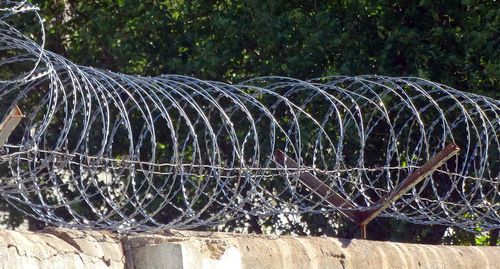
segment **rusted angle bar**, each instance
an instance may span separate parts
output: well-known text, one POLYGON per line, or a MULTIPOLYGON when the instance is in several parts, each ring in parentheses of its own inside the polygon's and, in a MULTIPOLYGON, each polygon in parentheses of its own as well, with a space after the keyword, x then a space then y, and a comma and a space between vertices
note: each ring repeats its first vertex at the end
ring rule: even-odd
POLYGON ((432 157, 432 158, 419 168, 413 172, 405 179, 397 185, 393 191, 380 198, 373 206, 375 209, 368 211, 360 212, 361 216, 357 225, 363 226, 368 224, 372 220, 379 215, 394 202, 429 175, 431 174, 445 162, 459 152, 459 147, 453 143, 448 145, 442 150, 432 157))
POLYGON ((24 116, 19 107, 16 105, 10 112, 7 116, 1 124, 0 122, 0 149, 7 142, 9 137, 13 131, 19 123, 24 116))
MULTIPOLYGON (((310 173, 306 171, 300 172, 299 177, 300 181, 320 197, 332 205, 338 208, 343 208, 338 210, 352 221, 357 223, 359 216, 358 209, 351 202, 344 198, 327 185, 310 173)), ((281 166, 294 169, 299 168, 299 165, 293 160, 289 157, 284 154, 281 150, 277 150, 275 154, 275 159, 281 166)))

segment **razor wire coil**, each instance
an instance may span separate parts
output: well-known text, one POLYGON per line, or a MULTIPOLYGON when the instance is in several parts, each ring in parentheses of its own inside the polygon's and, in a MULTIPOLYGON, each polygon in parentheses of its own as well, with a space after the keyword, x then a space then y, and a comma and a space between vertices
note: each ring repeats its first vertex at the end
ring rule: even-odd
POLYGON ((37 9, 23 2, 4 1, 0 10, 0 73, 8 77, 0 80, 0 97, 7 112, 17 104, 26 115, 0 154, 0 196, 11 204, 29 215, 52 224, 80 228, 100 228, 124 231, 139 231, 172 228, 191 228, 218 224, 249 215, 263 217, 283 214, 326 213, 348 208, 332 205, 303 186, 298 178, 303 171, 310 172, 362 210, 371 210, 376 201, 388 193, 409 174, 451 142, 460 146, 461 152, 386 209, 382 215, 422 224, 440 224, 472 230, 479 226, 485 229, 499 228, 500 133, 500 100, 458 91, 445 85, 414 77, 356 76, 331 76, 306 81, 283 77, 262 77, 235 84, 201 80, 187 76, 169 75, 146 77, 128 75, 77 65, 59 55, 52 53, 7 22, 16 13, 34 13, 44 34, 43 24, 37 9), (298 168, 280 167, 273 156, 278 149, 297 162, 298 168))

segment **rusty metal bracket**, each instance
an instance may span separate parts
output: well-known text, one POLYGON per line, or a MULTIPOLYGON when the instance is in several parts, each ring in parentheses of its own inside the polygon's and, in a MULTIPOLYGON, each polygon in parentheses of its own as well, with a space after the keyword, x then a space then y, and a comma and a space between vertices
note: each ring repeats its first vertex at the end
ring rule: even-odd
POLYGON ((0 148, 2 148, 7 141, 13 131, 17 126, 20 122, 24 116, 19 107, 16 105, 10 112, 6 117, 2 123, 0 123, 0 148))
MULTIPOLYGON (((339 210, 342 214, 354 222, 357 222, 358 216, 358 210, 354 204, 344 198, 336 192, 329 186, 324 183, 316 177, 309 172, 305 171, 306 172, 300 172, 299 177, 300 181, 312 191, 322 198, 330 204, 336 207, 348 208, 339 210)), ((289 157, 285 155, 282 151, 278 150, 275 154, 275 159, 281 166, 285 166, 288 168, 296 169, 300 167, 296 162, 289 157)))
POLYGON ((419 168, 413 172, 405 179, 396 186, 392 192, 388 193, 377 201, 373 206, 374 210, 360 212, 360 218, 357 224, 361 227, 364 227, 372 220, 379 215, 394 202, 433 172, 449 159, 458 153, 460 149, 456 144, 449 144, 442 150, 432 157, 432 158, 419 168))
MULTIPOLYGON (((449 159, 458 153, 460 149, 456 144, 449 144, 442 150, 435 155, 423 165, 409 175, 394 188, 394 190, 379 199, 376 203, 372 205, 373 210, 363 211, 359 209, 352 203, 340 195, 331 188, 309 172, 299 172, 299 180, 312 191, 317 195, 332 205, 338 208, 341 213, 359 226, 361 239, 366 239, 366 225, 372 220, 379 215, 394 202, 433 172, 449 159)), ((275 154, 275 160, 281 166, 295 169, 299 167, 298 163, 287 157, 282 151, 277 150, 275 154)))

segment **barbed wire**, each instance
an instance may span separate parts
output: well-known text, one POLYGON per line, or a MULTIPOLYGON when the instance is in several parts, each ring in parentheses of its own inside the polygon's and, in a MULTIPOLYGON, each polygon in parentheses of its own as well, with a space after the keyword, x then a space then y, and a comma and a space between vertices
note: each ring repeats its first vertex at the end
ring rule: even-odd
POLYGON ((451 142, 462 148, 460 154, 450 160, 386 209, 381 215, 422 224, 441 224, 473 230, 478 227, 492 229, 500 227, 499 204, 500 101, 483 96, 458 91, 445 85, 414 77, 355 76, 331 76, 306 81, 277 76, 256 78, 234 85, 176 75, 145 77, 128 75, 77 65, 62 57, 44 49, 44 41, 36 42, 8 22, 12 16, 20 12, 39 21, 43 41, 45 32, 38 9, 23 2, 3 1, 0 6, 0 96, 5 112, 19 106, 26 116, 4 146, 0 159, 0 195, 13 206, 33 217, 55 225, 79 228, 99 228, 124 231, 139 231, 172 228, 191 228, 218 224, 246 216, 261 217, 284 214, 324 213, 353 209, 345 205, 333 205, 301 184, 300 175, 306 171, 318 178, 361 211, 373 210, 375 202, 388 194, 411 173, 451 142), (298 167, 281 166, 274 155, 278 150, 297 163, 298 167))

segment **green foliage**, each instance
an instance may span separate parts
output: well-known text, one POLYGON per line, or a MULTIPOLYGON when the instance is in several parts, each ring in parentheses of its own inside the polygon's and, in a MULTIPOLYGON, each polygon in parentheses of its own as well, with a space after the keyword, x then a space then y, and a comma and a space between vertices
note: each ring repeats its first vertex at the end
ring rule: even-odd
POLYGON ((167 73, 185 74, 202 78, 235 82, 251 77, 269 75, 284 75, 303 79, 334 74, 350 75, 375 74, 398 76, 417 76, 440 82, 459 89, 499 97, 500 55, 498 32, 500 25, 500 8, 494 1, 376 1, 189 1, 134 1, 130 0, 114 1, 57 1, 57 7, 53 1, 38 1, 49 23, 50 49, 56 49, 78 63, 129 73, 152 75, 167 73))

